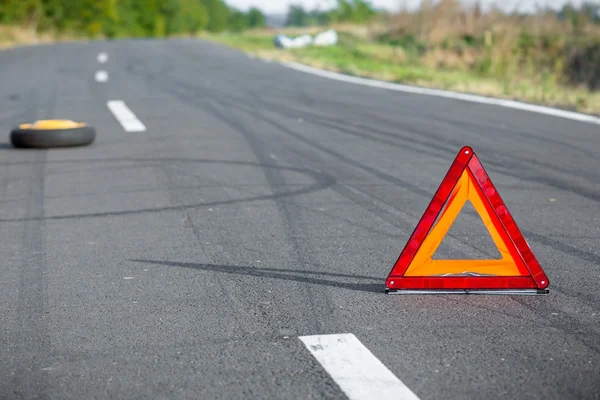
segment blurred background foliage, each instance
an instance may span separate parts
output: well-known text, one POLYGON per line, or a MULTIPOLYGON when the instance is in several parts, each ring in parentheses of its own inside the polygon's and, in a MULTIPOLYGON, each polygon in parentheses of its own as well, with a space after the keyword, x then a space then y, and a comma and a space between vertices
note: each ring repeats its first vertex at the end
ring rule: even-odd
POLYGON ((388 80, 542 102, 584 111, 600 112, 600 4, 591 0, 578 6, 567 4, 558 10, 540 7, 533 13, 508 12, 499 8, 483 9, 476 3, 468 7, 459 0, 422 0, 419 8, 391 13, 373 7, 368 0, 338 0, 334 8, 309 10, 299 5, 291 5, 284 16, 265 15, 259 8, 236 9, 223 0, 0 0, 0 43, 39 41, 85 37, 92 38, 163 37, 201 34, 240 48, 269 52, 276 57, 294 60, 337 71, 388 80), (320 31, 335 27, 341 39, 337 47, 295 49, 283 52, 274 49, 272 38, 279 33, 291 34, 320 31))
POLYGON ((119 38, 124 37, 161 37, 180 34, 188 34, 203 31, 218 32, 226 30, 238 31, 265 26, 266 22, 263 13, 255 7, 244 12, 229 6, 222 0, 0 0, 0 24, 17 25, 41 32, 47 31, 85 35, 89 37, 119 38))

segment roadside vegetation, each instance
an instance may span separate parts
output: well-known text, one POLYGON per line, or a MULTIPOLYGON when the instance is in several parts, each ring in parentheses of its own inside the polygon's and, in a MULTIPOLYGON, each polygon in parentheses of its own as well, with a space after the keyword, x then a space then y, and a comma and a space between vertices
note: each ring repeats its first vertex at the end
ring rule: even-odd
POLYGON ((239 32, 246 29, 266 26, 265 17, 259 9, 251 8, 245 12, 229 6, 224 0, 0 0, 0 46, 7 46, 79 38, 109 38, 114 39, 130 37, 163 37, 185 35, 194 35, 200 32, 239 32))
MULTIPOLYGON (((532 15, 508 14, 497 9, 483 10, 479 6, 466 7, 457 0, 442 0, 435 2, 425 0, 418 10, 387 14, 355 7, 355 14, 339 9, 327 14, 291 7, 285 26, 280 29, 254 29, 241 34, 227 33, 206 35, 211 39, 268 58, 285 61, 294 61, 329 70, 359 76, 417 85, 519 100, 596 114, 600 112, 600 6, 589 3, 577 8, 567 5, 558 11, 540 10, 532 15), (293 36, 305 33, 316 33, 331 28, 337 29, 340 43, 332 47, 311 47, 296 49, 277 49, 272 40, 279 33, 293 36)), ((345 3, 365 3, 349 0, 345 3)))
POLYGON ((338 0, 336 7, 326 10, 308 10, 296 5, 290 7, 281 27, 268 27, 269 20, 258 7, 242 11, 228 5, 225 0, 0 0, 0 47, 76 39, 190 36, 207 38, 263 57, 285 61, 294 61, 325 69, 359 76, 430 87, 515 99, 600 115, 600 5, 589 2, 577 7, 566 5, 560 10, 540 9, 534 14, 505 13, 498 9, 485 10, 476 5, 468 7, 458 0, 423 0, 420 8, 391 14, 375 9, 367 0, 338 0), (293 49, 277 49, 274 44, 274 37, 280 33, 292 36, 308 33, 315 34, 331 28, 338 32, 339 41, 336 46, 293 49))

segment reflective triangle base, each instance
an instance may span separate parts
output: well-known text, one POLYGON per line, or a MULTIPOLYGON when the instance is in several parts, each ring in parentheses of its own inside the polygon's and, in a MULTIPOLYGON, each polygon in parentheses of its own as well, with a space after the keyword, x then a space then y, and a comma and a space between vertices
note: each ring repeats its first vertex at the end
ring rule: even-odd
POLYGON ((443 294, 468 294, 491 295, 545 295, 549 293, 549 289, 500 289, 496 290, 482 289, 461 289, 451 290, 443 289, 437 290, 407 289, 400 289, 396 290, 392 289, 386 289, 386 294, 404 294, 415 295, 434 294, 438 295, 443 294))

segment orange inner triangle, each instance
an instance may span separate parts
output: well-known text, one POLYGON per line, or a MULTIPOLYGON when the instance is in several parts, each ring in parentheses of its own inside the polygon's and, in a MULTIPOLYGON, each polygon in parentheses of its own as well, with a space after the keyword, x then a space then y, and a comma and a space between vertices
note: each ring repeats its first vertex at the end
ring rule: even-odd
MULTIPOLYGON (((467 167, 463 172, 452 192, 437 222, 426 237, 403 276, 421 276, 450 275, 468 273, 499 276, 517 276, 528 275, 522 262, 515 261, 517 255, 509 250, 506 240, 510 241, 505 232, 498 231, 497 226, 502 229, 496 216, 494 221, 485 204, 482 195, 475 185, 474 181, 467 167), (469 200, 481 218, 500 254, 501 259, 479 260, 434 260, 433 256, 467 201, 469 200)), ((511 248, 514 248, 510 242, 511 248)))

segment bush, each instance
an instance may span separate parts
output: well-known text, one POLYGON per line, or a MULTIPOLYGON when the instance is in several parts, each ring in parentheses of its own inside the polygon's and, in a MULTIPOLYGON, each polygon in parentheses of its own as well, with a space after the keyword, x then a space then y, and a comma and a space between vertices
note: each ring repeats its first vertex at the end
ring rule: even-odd
POLYGON ((575 85, 584 85, 591 90, 596 90, 600 89, 600 42, 591 44, 583 45, 572 44, 568 46, 567 51, 566 63, 564 71, 570 84, 575 85))

